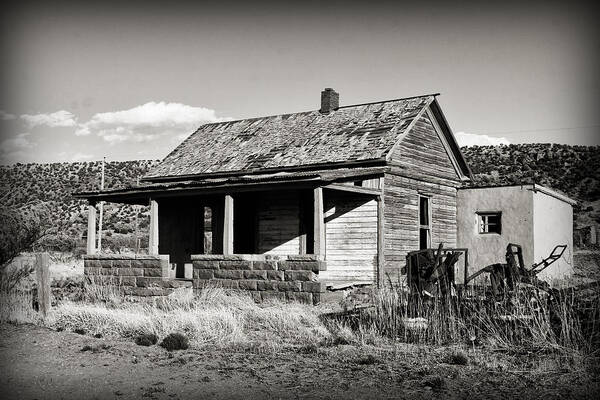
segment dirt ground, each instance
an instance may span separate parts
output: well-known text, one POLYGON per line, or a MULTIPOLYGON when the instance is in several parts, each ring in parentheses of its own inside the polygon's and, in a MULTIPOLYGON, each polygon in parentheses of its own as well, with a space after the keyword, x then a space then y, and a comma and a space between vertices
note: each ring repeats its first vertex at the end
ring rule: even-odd
POLYGON ((545 398, 596 398, 600 391, 600 378, 594 375, 560 372, 535 373, 519 371, 496 371, 488 366, 445 364, 428 354, 420 355, 414 351, 390 350, 349 346, 337 346, 306 353, 290 352, 267 354, 194 349, 170 353, 158 346, 142 347, 124 340, 109 340, 65 332, 58 332, 30 325, 5 325, 0 325, 0 397, 4 399, 171 399, 204 398, 210 399, 365 398, 545 398), (87 345, 94 350, 81 351, 87 345))

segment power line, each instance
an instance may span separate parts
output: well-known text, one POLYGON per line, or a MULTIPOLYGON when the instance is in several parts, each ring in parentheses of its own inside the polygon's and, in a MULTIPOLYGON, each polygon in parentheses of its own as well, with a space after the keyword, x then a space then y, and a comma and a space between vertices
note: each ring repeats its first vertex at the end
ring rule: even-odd
POLYGON ((488 135, 495 135, 499 134, 506 135, 521 133, 542 132, 549 131, 570 130, 583 129, 596 128, 600 127, 600 125, 591 125, 587 126, 564 127, 556 128, 548 128, 528 130, 505 131, 487 132, 481 133, 488 135))

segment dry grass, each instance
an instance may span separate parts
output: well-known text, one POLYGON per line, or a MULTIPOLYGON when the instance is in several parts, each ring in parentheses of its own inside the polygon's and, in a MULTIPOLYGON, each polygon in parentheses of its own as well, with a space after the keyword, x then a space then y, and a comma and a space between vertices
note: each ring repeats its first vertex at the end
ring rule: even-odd
POLYGON ((0 323, 39 323, 42 319, 40 315, 33 308, 34 299, 32 293, 28 291, 13 290, 9 292, 0 291, 0 323))
POLYGON ((229 293, 219 288, 212 288, 203 291, 196 299, 189 293, 181 292, 153 304, 147 303, 128 303, 124 302, 108 304, 90 303, 65 303, 54 309, 46 322, 49 327, 68 330, 82 329, 91 333, 100 333, 105 337, 122 338, 132 338, 141 334, 156 334, 160 339, 173 332, 183 333, 190 339, 192 347, 212 346, 226 348, 237 348, 261 351, 277 350, 286 347, 295 347, 315 345, 328 338, 330 334, 320 320, 317 312, 313 307, 299 304, 273 303, 259 307, 248 295, 241 293, 229 293))
MULTIPOLYGON (((576 311, 578 299, 574 292, 562 291, 561 300, 553 306, 554 312, 550 315, 547 308, 549 303, 540 298, 525 298, 519 307, 506 303, 489 303, 482 300, 409 303, 405 293, 398 290, 384 289, 373 294, 374 307, 335 318, 323 314, 321 308, 294 303, 273 302, 257 305, 247 293, 233 292, 211 287, 195 297, 189 292, 178 292, 168 297, 145 302, 131 302, 122 296, 117 282, 117 286, 87 285, 84 300, 76 302, 60 302, 43 321, 31 307, 33 298, 26 291, 0 295, 0 321, 41 324, 57 330, 78 331, 111 339, 125 339, 133 342, 141 335, 156 334, 159 342, 172 333, 182 333, 189 339, 191 348, 211 347, 237 351, 272 352, 290 349, 308 353, 335 351, 335 346, 351 345, 377 352, 383 350, 406 354, 411 360, 424 353, 440 352, 433 358, 439 363, 480 367, 495 370, 581 370, 583 366, 594 362, 593 332, 597 333, 598 325, 587 323, 585 330, 576 311), (520 317, 511 321, 499 316, 510 315, 520 317)), ((599 304, 595 302, 591 311, 597 317, 599 304)))
MULTIPOLYGON (((382 336, 404 342, 426 345, 446 346, 459 344, 475 351, 475 347, 484 348, 488 351, 509 353, 521 358, 516 363, 541 355, 552 354, 550 358, 570 367, 583 363, 595 356, 599 325, 593 325, 599 314, 600 306, 596 300, 583 316, 578 295, 574 290, 555 291, 550 297, 545 293, 528 290, 523 290, 511 297, 494 301, 483 297, 436 299, 425 301, 421 299, 409 299, 409 294, 401 290, 387 288, 373 293, 373 307, 356 312, 345 320, 357 331, 371 330, 382 336)), ((494 362, 490 359, 480 363, 494 362)), ((455 357, 450 358, 463 362, 455 357)))

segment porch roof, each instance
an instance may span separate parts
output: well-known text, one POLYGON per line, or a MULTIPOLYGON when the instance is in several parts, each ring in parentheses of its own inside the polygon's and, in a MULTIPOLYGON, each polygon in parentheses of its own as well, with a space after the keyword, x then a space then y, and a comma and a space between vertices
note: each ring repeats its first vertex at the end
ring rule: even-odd
MULTIPOLYGON (((136 204, 146 204, 149 198, 181 196, 244 191, 256 191, 274 189, 294 188, 323 186, 340 181, 349 180, 353 178, 363 178, 381 176, 386 170, 385 165, 359 168, 341 168, 330 170, 320 170, 272 173, 268 174, 254 174, 238 176, 169 182, 153 183, 131 187, 75 193, 74 197, 87 200, 93 203, 101 201, 136 204)), ((361 191, 366 194, 376 194, 377 190, 357 188, 356 191, 361 191)), ((340 185, 331 186, 339 189, 340 185)))

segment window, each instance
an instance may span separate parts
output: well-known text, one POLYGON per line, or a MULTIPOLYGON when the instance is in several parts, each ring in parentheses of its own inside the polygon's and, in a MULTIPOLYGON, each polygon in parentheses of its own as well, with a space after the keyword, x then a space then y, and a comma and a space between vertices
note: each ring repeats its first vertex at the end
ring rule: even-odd
POLYGON ((428 197, 420 196, 419 199, 419 247, 421 250, 426 249, 430 247, 431 239, 431 221, 430 198, 428 197))
POLYGON ((501 212, 483 212, 478 214, 478 218, 479 234, 490 234, 494 233, 497 234, 501 234, 501 212))

